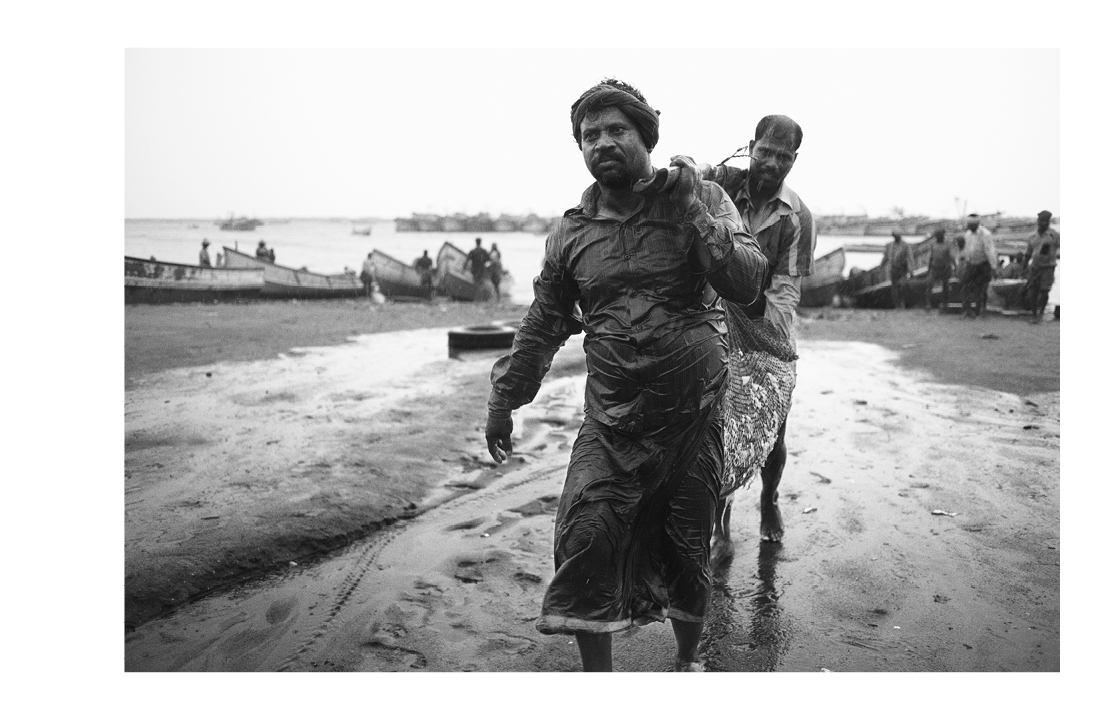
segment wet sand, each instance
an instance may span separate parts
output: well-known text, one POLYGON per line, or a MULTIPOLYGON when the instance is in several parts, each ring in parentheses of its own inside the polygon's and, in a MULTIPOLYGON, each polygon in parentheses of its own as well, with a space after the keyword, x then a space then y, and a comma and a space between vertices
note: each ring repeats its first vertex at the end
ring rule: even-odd
MULTIPOLYGON (((493 350, 447 358, 445 329, 430 328, 343 338, 343 321, 367 332, 411 321, 445 322, 434 309, 390 307, 384 323, 359 323, 371 310, 300 303, 292 326, 301 351, 274 339, 258 356, 244 343, 195 341, 195 322, 218 324, 229 339, 281 318, 279 308, 127 308, 126 475, 127 670, 577 670, 580 663, 568 636, 540 636, 532 627, 551 570, 552 520, 571 443, 580 422, 584 365, 579 339, 566 344, 536 402, 517 414, 517 453, 504 467, 489 463, 480 434, 493 350), (196 351, 172 368, 142 331, 149 327, 196 351)), ((800 323, 799 381, 789 427, 790 457, 780 494, 788 532, 782 547, 758 542, 755 485, 735 498, 735 559, 719 571, 702 647, 708 670, 785 670, 1024 671, 1060 669, 1058 322, 1034 327, 1019 319, 994 317, 972 322, 918 312, 829 311, 807 313, 800 323)), ((670 669, 673 644, 670 628, 659 624, 616 636, 617 668, 641 671, 670 669)), ((512 319, 523 310, 476 308, 488 319, 512 319)))

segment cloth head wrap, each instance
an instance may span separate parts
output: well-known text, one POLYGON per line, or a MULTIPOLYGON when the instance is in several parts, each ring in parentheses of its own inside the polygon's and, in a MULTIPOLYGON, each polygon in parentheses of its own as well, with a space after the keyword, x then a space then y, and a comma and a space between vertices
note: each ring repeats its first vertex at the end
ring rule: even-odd
POLYGON ((1052 212, 1044 210, 1038 213, 1038 219, 1042 220, 1044 219, 1049 221, 1052 217, 1052 212))
POLYGON ((600 111, 610 107, 618 107, 637 127, 648 150, 652 150, 658 142, 659 111, 627 92, 611 85, 601 84, 587 91, 571 108, 571 118, 574 140, 581 146, 580 133, 581 122, 588 113, 600 111))

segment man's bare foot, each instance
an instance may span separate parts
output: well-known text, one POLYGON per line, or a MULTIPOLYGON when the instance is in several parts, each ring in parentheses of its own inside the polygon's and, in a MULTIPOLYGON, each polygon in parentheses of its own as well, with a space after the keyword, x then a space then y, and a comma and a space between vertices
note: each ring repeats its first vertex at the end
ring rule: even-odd
POLYGON ((674 661, 673 672, 705 672, 705 668, 701 662, 697 661, 681 661, 678 657, 674 661))
POLYGON ((762 502, 761 507, 761 521, 760 525, 761 539, 766 542, 782 542, 782 538, 784 533, 781 513, 777 505, 773 503, 762 502))

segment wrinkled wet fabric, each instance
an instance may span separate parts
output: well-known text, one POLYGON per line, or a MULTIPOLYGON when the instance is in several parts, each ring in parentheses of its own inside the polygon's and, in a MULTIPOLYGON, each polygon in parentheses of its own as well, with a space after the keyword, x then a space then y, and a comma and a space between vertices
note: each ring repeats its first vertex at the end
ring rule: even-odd
POLYGON ((718 396, 723 380, 727 347, 725 315, 716 295, 750 303, 757 295, 767 265, 753 237, 746 232, 732 203, 718 185, 707 182, 702 185, 707 214, 686 224, 666 194, 647 199, 639 211, 622 221, 595 217, 599 188, 594 184, 585 191, 581 204, 566 213, 557 229, 548 236, 543 270, 534 282, 535 298, 516 335, 511 354, 497 361, 491 375, 490 413, 504 414, 533 400, 555 353, 569 336, 584 330, 588 378, 585 395, 585 413, 605 424, 628 431, 638 431, 693 419, 718 396), (697 241, 705 247, 706 265, 701 266, 690 251, 697 241))
POLYGON ((669 618, 702 623, 709 601, 711 524, 718 497, 722 455, 721 421, 716 404, 694 421, 635 434, 622 432, 587 417, 573 449, 555 525, 555 574, 547 590, 536 629, 543 633, 612 632, 669 618))
POLYGON ((719 296, 750 303, 757 295, 767 264, 753 237, 746 233, 734 205, 716 184, 705 182, 700 205, 685 218, 664 194, 646 198, 638 211, 623 220, 596 217, 599 188, 593 183, 548 238, 543 269, 534 284, 535 298, 516 335, 511 353, 494 364, 489 415, 501 417, 533 399, 557 349, 572 335, 584 329, 587 369, 585 419, 574 445, 555 532, 555 578, 550 582, 537 628, 543 633, 608 632, 670 616, 697 622, 705 615, 709 583, 709 542, 722 465, 721 422, 717 409, 725 382, 727 345, 725 315, 719 296))

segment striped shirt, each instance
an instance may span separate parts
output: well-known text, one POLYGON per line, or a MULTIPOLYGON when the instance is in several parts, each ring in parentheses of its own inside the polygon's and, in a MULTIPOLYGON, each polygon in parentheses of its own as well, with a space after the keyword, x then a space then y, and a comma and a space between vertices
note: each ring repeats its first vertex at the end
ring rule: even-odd
POLYGON ((749 317, 768 317, 790 338, 794 313, 801 296, 800 278, 813 274, 813 257, 816 245, 816 225, 812 214, 797 194, 784 182, 776 193, 759 208, 754 208, 748 187, 748 172, 737 167, 716 166, 714 181, 722 185, 733 200, 748 229, 756 238, 770 266, 761 294, 744 310, 749 317))
POLYGON ((751 302, 759 292, 767 264, 754 238, 745 230, 735 206, 718 185, 703 182, 703 199, 685 218, 665 193, 645 199, 641 208, 623 220, 597 217, 598 185, 593 183, 547 238, 543 269, 534 282, 535 298, 516 335, 511 354, 497 361, 491 375, 490 414, 504 413, 532 401, 556 351, 572 335, 584 330, 588 376, 585 395, 585 413, 594 419, 630 433, 690 420, 717 398, 725 377, 727 346, 725 315, 717 296, 740 302, 751 302))

